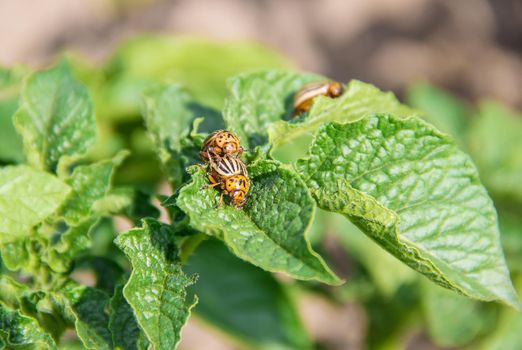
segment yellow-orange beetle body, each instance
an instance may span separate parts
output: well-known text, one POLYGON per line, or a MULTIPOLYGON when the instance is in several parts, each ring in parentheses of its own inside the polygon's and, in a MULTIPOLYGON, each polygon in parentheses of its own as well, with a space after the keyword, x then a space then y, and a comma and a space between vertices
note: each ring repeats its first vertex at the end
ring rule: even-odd
POLYGON ((210 182, 209 189, 218 185, 223 192, 219 200, 218 207, 221 206, 223 194, 226 194, 231 197, 231 204, 236 208, 240 208, 246 203, 246 196, 250 187, 250 179, 245 164, 238 158, 226 156, 215 161, 211 158, 209 167, 208 178, 210 182))
POLYGON ((324 96, 328 97, 333 98, 339 97, 344 91, 343 85, 336 81, 330 81, 324 82, 314 82, 307 84, 300 89, 296 94, 294 98, 294 111, 293 115, 294 117, 300 114, 308 111, 311 107, 314 98, 318 96, 324 96))
POLYGON ((223 157, 228 156, 232 156, 237 157, 241 156, 243 149, 240 144, 239 138, 233 133, 229 131, 225 130, 217 130, 208 136, 205 140, 202 147, 200 152, 200 156, 201 160, 207 163, 213 158, 217 160, 223 157))

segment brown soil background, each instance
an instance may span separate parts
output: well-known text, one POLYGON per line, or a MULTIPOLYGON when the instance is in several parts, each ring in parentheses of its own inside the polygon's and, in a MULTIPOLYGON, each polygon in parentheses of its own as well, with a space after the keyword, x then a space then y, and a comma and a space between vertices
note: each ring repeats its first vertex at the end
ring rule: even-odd
POLYGON ((250 39, 258 41, 283 53, 304 69, 325 74, 342 81, 356 78, 399 93, 412 81, 425 79, 473 101, 491 96, 520 110, 522 103, 522 0, 300 0, 126 0, 0 0, 0 64, 9 66, 15 63, 27 63, 33 66, 47 65, 64 49, 73 49, 94 60, 101 60, 109 55, 116 44, 137 33, 149 32, 198 34, 219 39, 250 39))

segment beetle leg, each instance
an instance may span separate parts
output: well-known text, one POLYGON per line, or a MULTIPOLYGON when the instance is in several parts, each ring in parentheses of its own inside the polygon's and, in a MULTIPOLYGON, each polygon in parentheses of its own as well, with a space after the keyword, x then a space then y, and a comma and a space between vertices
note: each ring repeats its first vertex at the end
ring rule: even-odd
POLYGON ((211 183, 202 185, 200 189, 210 189, 215 187, 216 186, 221 185, 221 181, 217 181, 209 174, 207 174, 210 182, 211 183))
POLYGON ((215 187, 216 186, 221 185, 218 183, 214 183, 212 184, 207 184, 202 186, 201 189, 211 189, 215 187))

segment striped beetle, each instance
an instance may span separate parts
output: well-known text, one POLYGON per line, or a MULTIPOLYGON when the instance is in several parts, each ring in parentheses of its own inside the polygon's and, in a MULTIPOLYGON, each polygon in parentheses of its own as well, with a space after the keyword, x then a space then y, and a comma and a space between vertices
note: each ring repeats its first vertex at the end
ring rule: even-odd
POLYGON ((206 163, 210 161, 212 158, 219 159, 225 156, 232 156, 239 157, 243 153, 243 149, 240 144, 239 138, 233 133, 229 131, 225 130, 217 130, 211 134, 206 138, 204 142, 201 150, 199 154, 202 161, 206 163))
POLYGON ((246 203, 246 196, 250 187, 250 179, 245 165, 239 158, 231 157, 225 155, 225 156, 215 161, 211 157, 209 168, 207 175, 210 183, 206 188, 211 188, 219 186, 223 192, 220 197, 217 207, 219 207, 222 203, 223 194, 226 194, 231 197, 231 204, 237 209, 241 208, 246 203))

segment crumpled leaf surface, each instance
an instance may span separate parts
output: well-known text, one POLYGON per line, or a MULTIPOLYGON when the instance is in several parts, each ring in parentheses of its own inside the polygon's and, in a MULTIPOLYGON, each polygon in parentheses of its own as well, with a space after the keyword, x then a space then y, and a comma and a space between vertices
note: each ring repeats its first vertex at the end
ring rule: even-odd
POLYGON ((176 347, 180 339, 180 333, 190 314, 191 309, 197 302, 197 298, 191 301, 186 300, 186 288, 196 282, 195 276, 184 275, 177 257, 176 247, 172 243, 172 232, 169 226, 152 219, 145 219, 142 228, 136 228, 121 234, 116 238, 115 243, 123 250, 130 260, 133 267, 131 275, 123 290, 125 298, 132 308, 138 323, 156 350, 171 350, 176 347))
POLYGON ((40 328, 37 321, 31 317, 25 316, 16 311, 9 308, 0 302, 0 349, 47 349, 57 349, 57 347, 50 335, 40 328))
POLYGON ((148 343, 146 337, 140 329, 133 312, 132 308, 125 299, 123 295, 123 289, 124 283, 117 284, 110 302, 111 310, 109 322, 109 328, 112 334, 114 346, 124 350, 130 350, 147 349, 148 343))
POLYGON ((75 226, 65 228, 66 229, 60 236, 56 243, 49 247, 47 254, 46 261, 53 270, 57 272, 66 272, 70 270, 73 261, 79 253, 91 246, 91 231, 94 227, 97 220, 95 219, 89 219, 75 226))
POLYGON ((105 310, 106 306, 109 301, 107 294, 95 288, 70 283, 57 292, 55 297, 57 301, 65 306, 65 314, 74 321, 76 332, 79 337, 86 348, 91 349, 109 350, 113 349, 112 337, 108 327, 109 318, 105 310))
POLYGON ((390 113, 402 117, 406 117, 416 115, 420 115, 420 112, 414 110, 405 105, 401 104, 391 92, 383 92, 374 86, 357 80, 352 80, 347 85, 344 93, 340 97, 333 99, 320 96, 314 99, 314 102, 307 116, 300 122, 293 122, 279 121, 270 125, 268 129, 269 140, 273 148, 277 148, 281 144, 286 143, 295 138, 303 134, 313 132, 324 123, 335 121, 343 123, 356 120, 368 115, 378 113, 390 113))
POLYGON ((86 88, 77 81, 73 79, 66 64, 60 64, 53 68, 29 75, 22 88, 20 106, 14 118, 14 123, 23 140, 25 156, 29 164, 39 169, 55 171, 59 161, 63 157, 77 157, 85 153, 95 140, 95 127, 91 101, 86 88))
POLYGON ((194 119, 200 115, 195 114, 203 110, 193 99, 187 92, 176 85, 169 85, 155 88, 148 92, 145 98, 144 109, 144 116, 148 132, 154 142, 158 155, 168 177, 170 182, 178 187, 186 177, 185 167, 197 161, 199 149, 195 148, 188 138, 189 133, 194 119))
POLYGON ((295 278, 305 280, 316 280, 331 284, 342 283, 326 265, 319 255, 312 250, 306 237, 316 205, 300 177, 292 171, 281 167, 274 161, 262 161, 248 169, 253 185, 250 192, 248 201, 243 210, 238 210, 227 204, 225 198, 222 207, 215 209, 219 194, 216 189, 201 189, 208 184, 204 171, 192 167, 193 181, 182 188, 176 200, 176 205, 190 218, 190 228, 214 236, 222 240, 236 256, 268 271, 283 272, 295 278))
POLYGON ((28 288, 28 287, 18 282, 11 277, 3 273, 0 277, 0 301, 6 304, 6 306, 11 307, 18 308, 19 306, 20 298, 23 294, 28 288))
POLYGON ((78 225, 83 221, 93 216, 94 206, 96 202, 102 200, 108 193, 111 187, 111 181, 114 170, 123 160, 128 152, 121 152, 111 160, 106 160, 86 165, 81 165, 76 167, 70 177, 65 180, 68 185, 73 189, 71 195, 63 205, 59 215, 62 216, 66 223, 70 225, 78 225))
POLYGON ((58 209, 58 208, 70 193, 70 187, 60 180, 51 174, 36 170, 30 167, 24 165, 4 167, 0 169, 0 241, 5 242, 13 241, 18 237, 28 235, 31 228, 42 221, 58 209))
POLYGON ((321 127, 310 149, 308 158, 298 161, 297 167, 303 175, 320 207, 343 214, 388 251, 407 264, 441 285, 471 297, 483 300, 499 300, 518 308, 518 301, 511 282, 500 244, 496 213, 491 200, 479 180, 477 171, 469 157, 458 149, 455 144, 429 125, 416 118, 403 120, 387 115, 375 115, 356 122, 345 124, 330 123, 321 127))
POLYGON ((29 243, 25 238, 21 237, 16 238, 8 237, 9 242, 3 242, 0 248, 0 251, 3 264, 10 270, 13 271, 20 269, 28 265, 31 258, 28 248, 26 244, 29 243))
POLYGON ((228 83, 229 95, 225 101, 223 113, 225 121, 230 130, 236 133, 239 137, 243 146, 248 149, 265 144, 267 140, 267 128, 272 122, 289 118, 293 108, 293 96, 305 84, 314 81, 327 80, 319 75, 273 70, 268 70, 251 73, 240 74, 229 79, 228 83))

